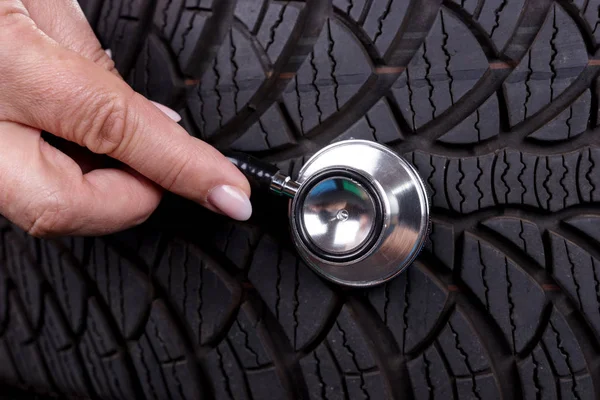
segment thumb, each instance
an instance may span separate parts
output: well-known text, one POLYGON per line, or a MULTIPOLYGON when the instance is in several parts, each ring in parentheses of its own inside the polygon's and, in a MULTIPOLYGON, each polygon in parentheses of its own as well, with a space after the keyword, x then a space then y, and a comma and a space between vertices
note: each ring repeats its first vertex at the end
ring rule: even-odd
POLYGON ((195 201, 214 211, 218 211, 235 219, 244 220, 251 215, 250 188, 245 177, 219 152, 207 144, 191 136, 144 97, 135 92, 123 81, 100 66, 70 50, 62 47, 35 27, 34 23, 25 15, 3 14, 0 6, 0 24, 3 34, 0 38, 0 73, 0 118, 41 129, 85 147, 98 154, 105 154, 121 161, 164 188, 195 201))

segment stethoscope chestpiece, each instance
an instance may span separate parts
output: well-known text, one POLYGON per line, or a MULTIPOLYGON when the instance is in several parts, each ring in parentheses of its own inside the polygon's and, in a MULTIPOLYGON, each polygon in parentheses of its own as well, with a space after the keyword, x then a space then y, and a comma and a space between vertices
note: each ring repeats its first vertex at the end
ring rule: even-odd
POLYGON ((309 159, 301 170, 296 180, 299 187, 290 204, 289 213, 292 237, 300 255, 318 274, 335 283, 356 287, 367 287, 384 283, 401 273, 416 257, 426 240, 429 229, 429 201, 424 183, 414 168, 407 161, 384 146, 375 142, 360 140, 348 140, 335 143, 324 148, 309 159))
POLYGON ((418 173, 408 162, 385 146, 374 142, 353 139, 334 143, 324 148, 309 159, 300 171, 295 181, 283 174, 274 166, 262 163, 245 155, 230 158, 246 175, 254 185, 290 197, 289 215, 292 238, 299 254, 314 271, 326 279, 338 284, 354 287, 370 287, 386 282, 399 274, 411 264, 425 243, 429 228, 429 201, 425 185, 418 173))

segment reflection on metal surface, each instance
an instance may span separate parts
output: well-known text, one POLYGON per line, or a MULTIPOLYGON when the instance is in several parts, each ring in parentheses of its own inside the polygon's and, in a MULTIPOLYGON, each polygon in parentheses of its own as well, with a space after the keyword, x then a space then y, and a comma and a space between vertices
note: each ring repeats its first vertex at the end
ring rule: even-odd
POLYGON ((365 188, 353 180, 343 177, 331 177, 323 180, 312 187, 306 196, 302 208, 302 219, 307 237, 316 247, 325 252, 333 254, 343 254, 353 251, 366 241, 374 226, 374 221, 376 213, 375 203, 365 188))
POLYGON ((291 204, 290 216, 294 241, 301 255, 315 271, 331 281, 350 286, 371 286, 387 281, 405 269, 415 258, 425 241, 429 226, 429 206, 425 187, 420 177, 411 165, 386 147, 374 142, 358 140, 350 140, 336 143, 325 148, 308 160, 298 175, 299 189, 291 204), (343 258, 352 252, 352 257, 343 258))

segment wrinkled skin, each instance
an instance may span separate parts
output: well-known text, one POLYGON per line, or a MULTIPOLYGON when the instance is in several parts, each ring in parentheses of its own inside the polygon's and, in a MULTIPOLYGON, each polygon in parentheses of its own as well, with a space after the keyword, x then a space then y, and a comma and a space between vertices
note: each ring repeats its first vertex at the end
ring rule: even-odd
POLYGON ((209 209, 244 220, 250 214, 241 216, 230 207, 247 202, 250 192, 248 182, 219 152, 205 143, 188 135, 184 130, 152 103, 129 87, 118 74, 110 57, 102 48, 75 0, 0 0, 0 213, 34 236, 65 235, 70 234, 91 235, 104 234, 131 227, 144 221, 158 205, 163 190, 168 190, 197 202, 209 209), (41 137, 42 130, 77 145, 63 147, 50 145, 41 137), (107 156, 119 161, 117 168, 99 168, 98 155, 107 156), (211 200, 211 190, 226 184, 228 190, 211 200), (237 200, 226 197, 233 191, 239 196, 237 200))

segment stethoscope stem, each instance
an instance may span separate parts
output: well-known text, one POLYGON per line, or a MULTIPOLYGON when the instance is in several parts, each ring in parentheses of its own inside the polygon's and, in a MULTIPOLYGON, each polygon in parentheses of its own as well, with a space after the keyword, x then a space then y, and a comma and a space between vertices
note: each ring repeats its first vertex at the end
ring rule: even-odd
POLYGON ((296 195, 300 185, 274 165, 260 160, 245 153, 233 152, 230 151, 223 154, 246 176, 253 188, 292 198, 296 195))
POLYGON ((276 194, 283 195, 292 198, 296 195, 301 185, 295 181, 290 177, 278 171, 273 177, 271 183, 270 190, 276 194))

